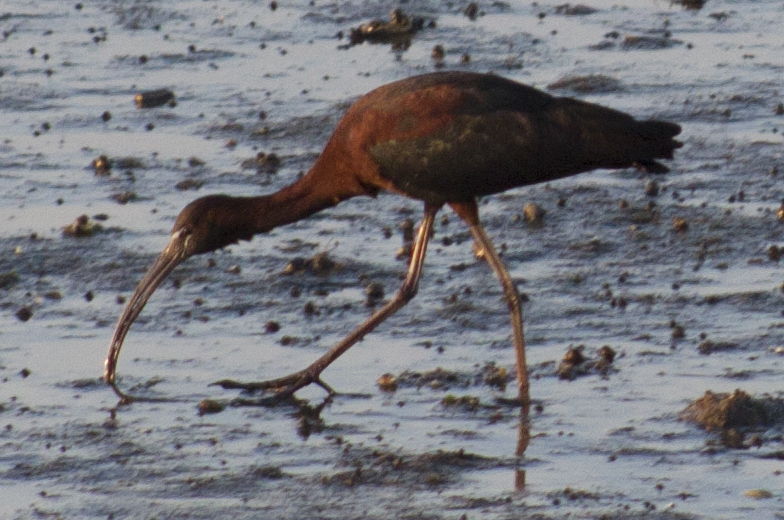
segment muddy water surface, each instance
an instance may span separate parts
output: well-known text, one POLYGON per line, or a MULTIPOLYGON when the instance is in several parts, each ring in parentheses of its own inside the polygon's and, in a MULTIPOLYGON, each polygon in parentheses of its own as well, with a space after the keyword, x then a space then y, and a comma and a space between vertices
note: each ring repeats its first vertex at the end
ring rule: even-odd
POLYGON ((779 249, 784 246, 782 136, 784 121, 783 5, 776 1, 712 1, 697 11, 669 1, 592 1, 593 13, 557 7, 562 2, 480 2, 473 21, 460 3, 305 2, 189 1, 168 2, 60 1, 0 2, 0 517, 5 518, 651 518, 784 518, 782 417, 747 432, 729 448, 721 432, 707 432, 678 418, 682 409, 709 390, 781 397, 784 368, 784 280, 779 249), (542 88, 562 79, 584 77, 558 91, 644 116, 680 122, 684 144, 667 176, 602 171, 488 198, 480 204, 485 223, 527 299, 525 306, 534 401, 530 445, 522 458, 515 457, 520 413, 501 398, 514 395, 485 380, 489 363, 513 371, 507 313, 492 273, 472 255, 469 234, 447 210, 439 221, 417 299, 324 372, 324 379, 343 393, 326 404, 319 388, 302 390, 307 407, 227 407, 222 413, 198 415, 196 404, 203 399, 229 400, 238 394, 207 385, 222 378, 251 380, 285 375, 311 361, 371 312, 364 288, 374 281, 392 295, 406 266, 394 255, 403 242, 398 225, 421 214, 420 204, 389 195, 356 200, 226 251, 191 259, 157 292, 129 335, 119 369, 121 384, 135 393, 177 400, 121 406, 98 378, 115 320, 138 280, 165 242, 174 217, 187 201, 207 193, 257 194, 281 188, 307 169, 350 101, 376 85, 437 68, 495 72, 542 88), (347 44, 350 30, 399 7, 430 22, 405 45, 347 44), (589 357, 606 344, 618 353, 610 369, 567 380, 556 376, 557 364, 571 345, 589 357), (281 274, 294 257, 309 258, 326 252, 337 264, 326 273, 281 274), (137 110, 133 95, 162 87, 174 91, 177 105, 137 110), (83 214, 101 227, 87 237, 64 236, 61 229, 83 214), (522 207, 531 201, 546 210, 541 224, 526 224, 522 207), (385 372, 400 378, 396 392, 382 392, 375 382, 385 372), (103 154, 112 161, 109 175, 97 175, 90 163, 103 154), (253 161, 260 152, 277 155, 281 165, 253 161), (440 64, 430 56, 436 44, 446 51, 440 64))

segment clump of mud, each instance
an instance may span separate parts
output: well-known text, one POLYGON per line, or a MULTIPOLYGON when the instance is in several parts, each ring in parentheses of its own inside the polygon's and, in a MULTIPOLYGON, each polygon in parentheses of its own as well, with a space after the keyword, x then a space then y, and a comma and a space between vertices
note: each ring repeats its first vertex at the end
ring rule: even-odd
POLYGON ((62 228, 62 232, 64 236, 81 237, 85 237, 90 236, 102 230, 102 226, 92 220, 86 215, 80 215, 71 223, 62 228))
POLYGON ((396 377, 390 374, 384 374, 378 381, 379 386, 382 390, 391 391, 398 388, 398 386, 420 388, 425 387, 440 390, 445 390, 456 387, 461 388, 484 385, 503 391, 513 376, 505 368, 497 366, 494 362, 487 362, 472 373, 457 372, 444 369, 439 367, 433 370, 421 372, 409 370, 404 371, 396 377))
POLYGON ((697 399, 684 409, 681 414, 681 419, 696 423, 708 431, 713 431, 735 427, 755 427, 766 426, 784 420, 784 401, 769 397, 756 399, 739 389, 730 394, 707 391, 703 396, 697 399))
POLYGON ((570 346, 556 369, 556 373, 560 379, 572 380, 581 376, 596 374, 603 376, 607 376, 611 371, 615 370, 612 364, 616 356, 615 350, 606 345, 599 348, 595 354, 595 359, 587 358, 584 354, 585 348, 583 344, 576 347, 570 346))
POLYGON ((677 39, 671 38, 669 34, 664 34, 663 36, 651 35, 627 35, 621 39, 619 31, 611 31, 605 35, 605 39, 598 43, 588 46, 592 50, 611 50, 616 49, 625 51, 640 50, 658 50, 670 48, 676 46, 681 45, 685 42, 677 39))
POLYGON ((571 75, 565 76, 548 85, 547 88, 551 90, 567 90, 579 93, 604 92, 612 92, 622 90, 622 84, 618 79, 602 74, 591 74, 587 75, 571 75))
POLYGON ((376 19, 351 29, 349 37, 350 42, 345 48, 365 42, 391 44, 396 48, 405 49, 410 46, 412 36, 425 27, 433 27, 435 22, 428 22, 422 17, 409 15, 400 9, 393 9, 390 13, 390 17, 388 21, 376 19))
POLYGON ((578 4, 574 5, 566 3, 561 5, 556 6, 555 10, 556 14, 559 14, 569 16, 583 16, 593 14, 597 12, 597 9, 591 7, 583 4, 578 4))
POLYGON ((666 35, 662 37, 646 35, 627 35, 621 43, 621 49, 626 50, 656 50, 669 48, 684 43, 680 40, 671 38, 666 35))
POLYGON ((341 264, 333 260, 326 252, 319 253, 308 259, 296 257, 289 262, 283 270, 283 274, 289 275, 306 272, 319 276, 327 275, 341 268, 341 264))
POLYGON ((756 398, 737 388, 733 393, 715 393, 708 391, 701 397, 689 404, 680 414, 681 420, 692 422, 710 432, 716 432, 720 434, 721 442, 724 446, 731 448, 746 448, 750 446, 758 446, 762 444, 762 439, 755 434, 751 440, 746 441, 746 434, 765 429, 771 426, 784 423, 784 399, 774 397, 766 395, 756 398))
POLYGON ((241 166, 244 169, 255 169, 257 173, 277 173, 281 165, 281 160, 279 156, 274 153, 258 152, 255 157, 242 161, 241 166))

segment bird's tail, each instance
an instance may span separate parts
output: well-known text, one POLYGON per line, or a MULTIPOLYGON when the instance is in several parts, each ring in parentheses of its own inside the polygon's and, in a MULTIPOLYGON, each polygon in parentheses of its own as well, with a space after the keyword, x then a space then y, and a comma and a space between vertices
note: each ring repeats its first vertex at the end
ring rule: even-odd
POLYGON ((680 147, 684 144, 673 138, 681 132, 681 127, 674 123, 663 121, 652 121, 639 121, 634 131, 637 143, 636 152, 639 156, 633 163, 636 167, 651 173, 667 173, 670 169, 654 159, 672 159, 674 150, 680 147))

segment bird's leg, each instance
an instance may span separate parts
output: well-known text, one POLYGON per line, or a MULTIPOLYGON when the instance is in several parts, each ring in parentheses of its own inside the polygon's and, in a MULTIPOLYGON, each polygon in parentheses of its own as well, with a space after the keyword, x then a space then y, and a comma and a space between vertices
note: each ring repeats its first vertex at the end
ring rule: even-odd
POLYGON ((230 389, 259 390, 274 389, 282 396, 290 396, 300 389, 312 383, 316 383, 331 394, 335 391, 320 379, 320 375, 330 364, 387 318, 401 308, 416 295, 427 248, 435 217, 440 205, 426 204, 424 216, 416 236, 408 269, 405 279, 394 297, 325 354, 304 369, 286 376, 268 381, 244 383, 231 380, 219 381, 213 384, 230 389))
POLYGON ((530 402, 529 385, 526 359, 521 300, 516 286, 490 240, 479 221, 476 203, 472 201, 463 203, 449 203, 455 212, 468 224, 472 235, 477 245, 481 250, 485 259, 488 263, 501 283, 510 313, 516 356, 516 365, 518 388, 518 396, 525 410, 530 402))
POLYGON ((489 238, 481 225, 475 225, 470 228, 472 235, 484 253, 484 257, 498 278, 501 283, 508 306, 513 330, 514 342, 516 350, 516 365, 519 393, 522 403, 530 402, 528 376, 527 369, 521 300, 517 288, 489 238))

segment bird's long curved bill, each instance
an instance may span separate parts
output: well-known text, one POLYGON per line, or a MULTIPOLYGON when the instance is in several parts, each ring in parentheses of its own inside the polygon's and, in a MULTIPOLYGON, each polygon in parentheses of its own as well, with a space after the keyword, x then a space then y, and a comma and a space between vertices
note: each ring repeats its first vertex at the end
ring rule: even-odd
POLYGON ((114 387, 116 392, 115 382, 117 362, 124 339, 134 321, 138 316, 153 293, 166 277, 183 259, 181 252, 182 248, 175 243, 176 237, 172 237, 172 240, 159 256, 141 280, 119 319, 116 326, 105 363, 104 380, 114 387))

